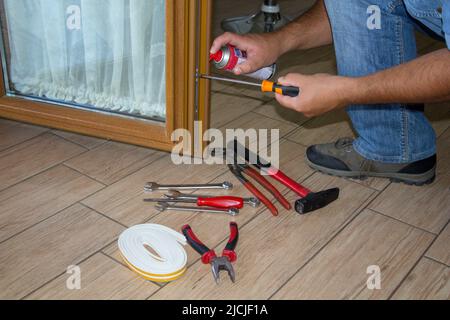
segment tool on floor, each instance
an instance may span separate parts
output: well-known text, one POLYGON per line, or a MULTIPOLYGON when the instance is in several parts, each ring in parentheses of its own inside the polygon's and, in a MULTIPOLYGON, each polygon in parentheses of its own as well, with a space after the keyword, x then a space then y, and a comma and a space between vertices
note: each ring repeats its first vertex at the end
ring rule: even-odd
POLYGON ((167 185, 159 184, 155 182, 149 182, 144 186, 144 190, 148 192, 151 192, 159 190, 184 190, 207 189, 221 189, 230 190, 233 188, 233 184, 229 182, 225 181, 226 182, 214 184, 191 184, 167 185))
MULTIPOLYGON (((228 161, 232 159, 235 163, 239 157, 244 159, 259 169, 284 185, 296 193, 302 198, 296 201, 295 206, 296 211, 301 214, 305 214, 322 208, 338 199, 340 190, 338 188, 334 188, 315 193, 292 179, 279 169, 273 167, 271 163, 261 158, 256 154, 252 152, 241 144, 236 140, 229 142, 227 149, 222 150, 222 152, 226 152, 228 161)), ((274 207, 266 197, 266 200, 260 199, 269 209, 274 214, 275 212, 274 207)))
POLYGON ((148 280, 158 282, 169 282, 177 279, 185 273, 187 261, 187 254, 183 246, 186 245, 186 239, 183 235, 176 231, 164 226, 155 224, 144 224, 134 226, 124 231, 120 236, 118 242, 118 246, 121 256, 128 267, 142 277, 148 280))
POLYGON ((260 83, 251 82, 222 77, 199 74, 198 76, 201 78, 212 80, 222 81, 240 84, 252 86, 256 86, 260 88, 262 92, 272 92, 280 94, 285 96, 296 97, 300 94, 300 89, 297 87, 280 85, 280 84, 265 80, 260 83))
POLYGON ((257 172, 257 171, 246 164, 230 164, 228 166, 230 170, 239 181, 253 194, 267 207, 274 216, 278 216, 278 211, 274 204, 247 179, 244 174, 252 178, 256 181, 273 195, 287 210, 291 210, 291 205, 279 191, 264 177, 257 172))
POLYGON ((216 255, 215 251, 210 249, 200 241, 194 233, 191 227, 188 225, 183 226, 182 231, 187 240, 187 241, 192 248, 201 255, 202 261, 205 264, 211 264, 212 273, 217 285, 220 281, 220 271, 224 270, 228 272, 229 276, 233 283, 235 282, 235 272, 232 263, 237 260, 237 255, 235 251, 238 242, 239 234, 238 225, 234 222, 230 222, 230 236, 227 244, 220 258, 216 255))
POLYGON ((226 214, 231 216, 235 216, 239 214, 239 209, 233 208, 225 209, 209 207, 200 207, 180 206, 172 205, 166 202, 158 202, 158 203, 155 207, 158 211, 162 212, 170 210, 170 211, 174 211, 197 212, 209 213, 218 214, 226 214))
MULTIPOLYGON (((214 198, 217 196, 208 195, 186 194, 184 194, 176 190, 169 190, 169 193, 164 196, 168 199, 189 200, 194 201, 199 199, 202 198, 214 198)), ((235 201, 242 201, 243 204, 249 205, 255 208, 259 206, 261 204, 260 203, 259 199, 252 197, 252 198, 230 197, 226 197, 229 198, 235 199, 235 201)))
POLYGON ((195 199, 190 199, 168 198, 162 198, 164 199, 159 198, 155 199, 155 198, 144 199, 144 202, 172 203, 194 203, 200 207, 208 207, 229 209, 231 208, 242 209, 244 205, 243 199, 242 198, 227 196, 220 196, 207 198, 198 197, 195 199))
MULTIPOLYGON (((247 53, 229 44, 224 46, 218 51, 214 54, 210 54, 210 61, 212 61, 215 67, 220 70, 232 71, 239 65, 247 61, 247 53)), ((244 74, 246 76, 260 80, 267 80, 273 77, 276 72, 276 64, 262 68, 254 72, 249 74, 244 74)))

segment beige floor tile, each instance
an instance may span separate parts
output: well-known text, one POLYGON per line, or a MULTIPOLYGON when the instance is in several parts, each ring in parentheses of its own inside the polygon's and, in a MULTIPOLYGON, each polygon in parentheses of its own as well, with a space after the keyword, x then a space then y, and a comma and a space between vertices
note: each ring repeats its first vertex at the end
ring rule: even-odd
POLYGON ((211 128, 218 128, 233 120, 234 120, 254 109, 262 104, 263 102, 259 100, 252 98, 242 97, 244 96, 234 93, 213 93, 211 99, 211 128))
POLYGON ((450 266, 450 224, 447 224, 446 228, 440 234, 426 254, 426 256, 450 266))
POLYGON ((105 184, 109 185, 140 169, 163 156, 163 153, 150 149, 114 142, 108 142, 100 146, 68 161, 64 164, 105 184))
POLYGON ((82 146, 88 149, 93 149, 106 142, 106 140, 98 138, 88 136, 74 133, 70 132, 57 130, 54 130, 51 132, 57 135, 82 146))
POLYGON ((104 186, 64 166, 58 166, 33 177, 1 192, 0 193, 0 242, 50 216, 101 189, 104 186))
POLYGON ((447 130, 438 141, 438 161, 437 176, 436 180, 433 184, 421 187, 409 186, 402 184, 392 184, 369 206, 374 210, 393 217, 436 234, 444 227, 450 218, 450 130, 447 130))
MULTIPOLYGON (((256 130, 257 138, 261 134, 260 130, 267 130, 269 138, 269 143, 271 138, 271 130, 279 130, 279 139, 285 136, 294 130, 295 130, 296 126, 292 124, 288 123, 284 121, 280 121, 266 117, 256 113, 251 112, 246 114, 227 124, 219 128, 222 132, 225 138, 227 129, 233 130, 238 129, 248 130, 249 129, 256 130)), ((250 141, 255 142, 254 137, 249 137, 250 141)))
POLYGON ((2 276, 0 280, 0 298, 17 299, 25 296, 67 270, 68 266, 77 264, 111 242, 124 229, 120 225, 80 205, 76 204, 53 217, 29 229, 17 236, 5 242, 0 245, 0 268, 2 276))
POLYGON ((366 210, 362 213, 349 225, 309 263, 294 276, 273 298, 278 299, 387 299, 421 256, 433 239, 432 235, 389 218, 366 210), (373 265, 379 266, 381 271, 381 290, 371 290, 366 287, 369 275, 366 268, 373 265))
POLYGON ((75 156, 85 151, 85 149, 72 143, 66 141, 52 134, 44 134, 8 149, 0 153, 0 190, 6 188, 27 178, 75 156))
POLYGON ((133 174, 113 184, 82 202, 88 206, 129 226, 146 221, 159 212, 151 205, 142 201, 147 197, 160 197, 164 192, 144 193, 144 186, 146 182, 152 181, 164 184, 185 183, 206 183, 212 180, 227 170, 225 166, 211 165, 175 165, 172 161, 170 155, 167 155, 133 174))
POLYGON ((120 264, 100 253, 93 256, 79 265, 81 273, 81 286, 80 290, 69 290, 66 283, 71 274, 66 274, 62 275, 44 286, 26 298, 33 300, 143 300, 159 289, 159 286, 143 279, 136 275, 120 264))
POLYGON ((295 111, 281 106, 276 100, 271 100, 254 110, 254 112, 280 121, 284 121, 296 125, 300 125, 309 120, 305 117, 300 113, 295 111))
POLYGON ((15 145, 39 135, 48 130, 47 128, 40 127, 31 125, 8 120, 0 118, 0 151, 15 145))
MULTIPOLYGON (((179 231, 184 224, 190 223, 197 233, 205 237, 212 246, 216 246, 220 242, 227 237, 228 230, 227 227, 231 218, 227 216, 220 216, 216 217, 208 214, 193 214, 178 212, 167 212, 158 215, 149 221, 151 223, 156 223, 165 225, 179 231)), ((301 155, 304 154, 304 148, 289 141, 283 141, 280 146, 280 153, 284 154, 281 159, 280 166, 281 170, 289 176, 297 181, 302 181, 313 172, 307 168, 301 155)), ((228 171, 223 175, 219 176, 214 182, 231 181, 234 185, 233 190, 228 191, 212 190, 207 193, 210 195, 229 195, 249 197, 254 196, 228 171)), ((241 225, 242 225, 250 220, 264 208, 261 204, 260 208, 256 209, 247 206, 240 210, 240 215, 234 219, 241 225)), ((117 245, 113 244, 108 248, 103 251, 121 262, 121 258, 117 250, 117 245)), ((189 253, 189 262, 198 259, 198 255, 188 247, 189 253)), ((281 191, 287 191, 285 187, 276 182, 271 178, 267 178, 281 191)), ((259 188, 270 198, 273 198, 263 188, 259 188)), ((276 204, 277 208, 281 208, 280 204, 276 204)), ((266 212, 262 214, 270 214, 266 212)))
POLYGON ((394 295, 392 299, 411 300, 424 300, 428 299, 433 300, 450 300, 450 267, 443 265, 426 258, 423 258, 408 276, 394 295))
POLYGON ((287 137, 287 139, 301 144, 305 146, 309 146, 315 144, 330 143, 341 137, 355 137, 347 115, 343 110, 339 111, 335 111, 311 120, 304 124, 297 130, 287 137))
MULTIPOLYGON (((219 287, 213 281, 209 267, 197 262, 189 268, 186 276, 179 280, 166 286, 151 298, 157 299, 265 299, 269 297, 283 284, 291 277, 300 266, 308 261, 337 231, 353 213, 371 197, 373 191, 360 185, 340 179, 315 175, 306 181, 306 185, 316 190, 334 187, 341 187, 342 195, 340 199, 328 207, 309 215, 300 216, 294 212, 280 211, 279 217, 273 217, 266 210, 240 229, 240 238, 237 248, 238 260, 234 265, 237 276, 237 282, 233 285, 226 274, 221 274, 224 280, 219 287)), ((208 232, 207 227, 202 228, 198 225, 193 225, 194 231, 198 229, 199 236, 206 242, 216 233, 216 223, 209 223, 212 232, 208 232)), ((290 192, 289 199, 293 201, 299 198, 290 192)), ((226 223, 219 225, 220 229, 226 232, 226 223)), ((224 241, 217 248, 218 252, 223 249, 224 241)))

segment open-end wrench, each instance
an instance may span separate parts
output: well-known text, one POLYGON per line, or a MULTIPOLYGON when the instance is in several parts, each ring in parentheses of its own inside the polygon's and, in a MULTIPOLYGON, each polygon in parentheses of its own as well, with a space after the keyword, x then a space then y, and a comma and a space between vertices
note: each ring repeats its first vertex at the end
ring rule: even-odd
POLYGON ((209 207, 197 207, 179 206, 171 205, 168 203, 161 203, 163 202, 159 203, 155 206, 158 211, 163 212, 169 210, 177 211, 196 212, 212 213, 217 214, 227 214, 233 216, 235 216, 239 214, 239 209, 232 208, 230 209, 211 208, 209 207))
MULTIPOLYGON (((176 190, 169 190, 169 193, 165 194, 164 196, 168 199, 188 200, 195 201, 201 198, 207 199, 208 198, 213 198, 217 196, 212 195, 208 195, 188 194, 184 194, 176 190)), ((250 205, 251 206, 255 208, 259 206, 260 204, 260 200, 256 198, 241 198, 244 204, 250 205)))
POLYGON ((191 184, 169 185, 165 185, 159 184, 155 182, 149 182, 145 185, 144 190, 148 192, 152 192, 158 190, 184 190, 207 189, 221 189, 230 190, 233 188, 233 184, 229 182, 226 181, 222 183, 212 184, 191 184))

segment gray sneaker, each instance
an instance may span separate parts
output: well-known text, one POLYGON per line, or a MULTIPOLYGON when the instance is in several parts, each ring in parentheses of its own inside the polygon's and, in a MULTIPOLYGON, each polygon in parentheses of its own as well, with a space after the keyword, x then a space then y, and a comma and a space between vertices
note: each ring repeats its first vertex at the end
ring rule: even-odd
POLYGON ((343 138, 334 143, 314 145, 307 149, 307 163, 313 169, 329 175, 351 178, 362 179, 369 177, 375 177, 388 178, 394 182, 402 182, 411 185, 423 185, 432 183, 434 181, 436 172, 436 155, 416 162, 404 164, 396 164, 379 162, 366 159, 354 150, 353 145, 353 139, 349 138, 343 138))

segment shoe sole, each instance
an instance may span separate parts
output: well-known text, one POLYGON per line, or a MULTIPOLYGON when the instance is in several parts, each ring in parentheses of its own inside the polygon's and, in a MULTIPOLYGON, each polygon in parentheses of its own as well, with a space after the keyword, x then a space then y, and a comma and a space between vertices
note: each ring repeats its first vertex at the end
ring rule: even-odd
POLYGON ((430 184, 434 182, 436 175, 436 165, 430 170, 424 173, 418 174, 390 173, 362 172, 348 171, 336 170, 317 165, 313 163, 306 157, 306 162, 312 169, 328 175, 340 177, 356 179, 360 180, 364 180, 370 177, 386 178, 395 183, 403 183, 409 185, 421 186, 430 184))

